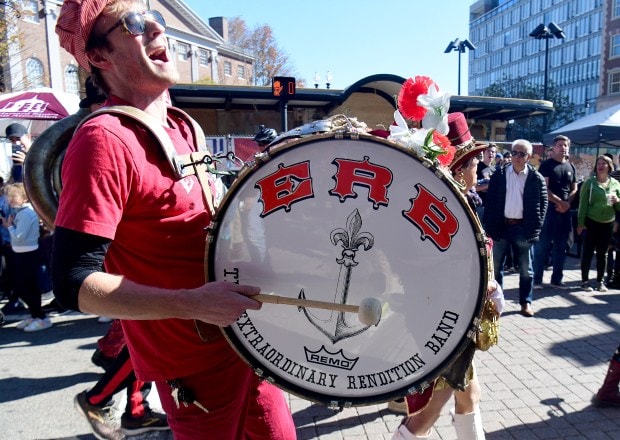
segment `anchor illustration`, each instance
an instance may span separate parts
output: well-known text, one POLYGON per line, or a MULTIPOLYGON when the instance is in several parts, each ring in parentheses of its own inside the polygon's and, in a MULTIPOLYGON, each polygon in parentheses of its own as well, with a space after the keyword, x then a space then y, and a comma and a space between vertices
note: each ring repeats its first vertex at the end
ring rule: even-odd
MULTIPOLYGON (((361 216, 356 208, 347 218, 346 230, 341 228, 334 229, 330 234, 331 243, 335 246, 340 242, 343 248, 340 259, 335 260, 340 266, 337 288, 335 296, 335 303, 346 304, 350 286, 352 272, 352 268, 360 264, 354 259, 360 246, 366 251, 372 248, 374 243, 374 236, 367 232, 360 232, 362 221, 361 216)), ((338 312, 334 329, 333 324, 333 317, 326 321, 322 321, 316 318, 304 307, 300 307, 309 322, 313 325, 333 343, 355 336, 367 330, 371 326, 353 324, 349 323, 346 312, 338 312), (331 323, 331 328, 326 328, 331 323)), ((303 288, 299 294, 299 298, 306 298, 303 288)))

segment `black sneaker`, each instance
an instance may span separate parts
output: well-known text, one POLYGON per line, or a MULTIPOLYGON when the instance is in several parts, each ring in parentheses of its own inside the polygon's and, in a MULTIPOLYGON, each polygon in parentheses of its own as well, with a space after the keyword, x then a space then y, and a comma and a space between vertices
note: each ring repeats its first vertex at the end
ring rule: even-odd
POLYGON ((111 367, 115 359, 107 356, 98 348, 97 348, 93 354, 91 358, 92 363, 102 368, 104 371, 108 371, 111 367))
POLYGON ((100 440, 123 440, 123 434, 120 429, 114 426, 110 409, 110 407, 100 407, 90 404, 87 399, 86 392, 85 390, 74 397, 74 407, 84 416, 91 426, 91 427, 96 438, 100 440))
POLYGON ((17 315, 25 313, 27 310, 25 306, 21 303, 22 302, 18 300, 16 301, 7 303, 5 306, 3 306, 1 310, 4 315, 17 315))
POLYGON ((152 431, 162 431, 170 429, 167 420, 167 415, 155 412, 149 410, 143 417, 137 419, 131 417, 128 413, 123 413, 121 420, 121 428, 123 433, 128 436, 140 434, 152 431))

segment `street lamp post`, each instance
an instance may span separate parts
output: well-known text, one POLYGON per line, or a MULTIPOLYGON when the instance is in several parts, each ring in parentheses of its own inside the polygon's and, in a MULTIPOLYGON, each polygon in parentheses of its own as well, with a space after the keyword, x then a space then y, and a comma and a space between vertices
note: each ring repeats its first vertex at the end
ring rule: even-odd
POLYGON ((543 88, 544 86, 543 99, 547 101, 548 95, 548 64, 549 40, 553 38, 564 39, 565 35, 562 29, 558 25, 551 21, 547 27, 541 23, 530 34, 530 36, 536 39, 545 39, 545 55, 544 78, 543 88))
POLYGON ((453 51, 457 51, 459 55, 458 56, 458 95, 462 94, 461 93, 461 54, 464 53, 466 48, 470 50, 475 50, 476 48, 468 39, 462 40, 457 38, 449 43, 448 47, 444 51, 444 53, 449 53, 453 51))
MULTIPOLYGON (((543 99, 547 101, 548 97, 549 55, 549 40, 553 38, 564 39, 565 35, 562 29, 558 25, 551 21, 547 27, 541 23, 530 34, 530 36, 536 39, 545 39, 545 50, 544 73, 543 95, 543 99)), ((547 117, 545 113, 543 120, 542 132, 545 133, 547 129, 547 117)))
POLYGON ((598 99, 597 97, 589 98, 588 99, 587 92, 586 93, 586 94, 584 102, 584 106, 586 109, 591 107, 591 105, 590 103, 597 100, 598 99))
MULTIPOLYGON (((326 76, 326 89, 330 89, 331 84, 332 80, 332 76, 329 70, 328 69, 326 76)), ((320 81, 320 76, 317 71, 315 73, 314 80, 314 84, 315 88, 318 88, 320 81)))

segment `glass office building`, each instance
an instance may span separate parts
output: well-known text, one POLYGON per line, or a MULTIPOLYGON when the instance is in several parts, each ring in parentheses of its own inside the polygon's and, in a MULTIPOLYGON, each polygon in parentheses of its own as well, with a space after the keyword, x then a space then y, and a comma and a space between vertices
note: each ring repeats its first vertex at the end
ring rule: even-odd
POLYGON ((560 94, 568 96, 570 102, 587 113, 594 111, 594 105, 586 105, 599 96, 602 56, 605 0, 478 0, 470 6, 470 32, 469 39, 477 48, 469 53, 469 72, 468 91, 470 95, 482 95, 485 89, 495 83, 523 77, 529 83, 544 85, 545 71, 546 39, 534 39, 530 34, 541 24, 555 23, 566 34, 564 39, 548 38, 548 77, 560 94))

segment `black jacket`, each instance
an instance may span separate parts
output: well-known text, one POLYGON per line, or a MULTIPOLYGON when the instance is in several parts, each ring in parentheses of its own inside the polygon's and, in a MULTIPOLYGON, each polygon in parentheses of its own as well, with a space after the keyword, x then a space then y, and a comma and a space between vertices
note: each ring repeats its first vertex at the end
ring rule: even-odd
MULTIPOLYGON (((544 220, 548 204, 547 191, 544 177, 530 164, 525 164, 528 168, 528 173, 524 188, 523 201, 523 224, 526 240, 533 242, 538 240, 544 220)), ((504 209, 506 201, 506 173, 510 164, 495 171, 491 177, 488 188, 483 217, 483 223, 486 233, 495 240, 502 238, 506 228, 504 216, 504 209)))

